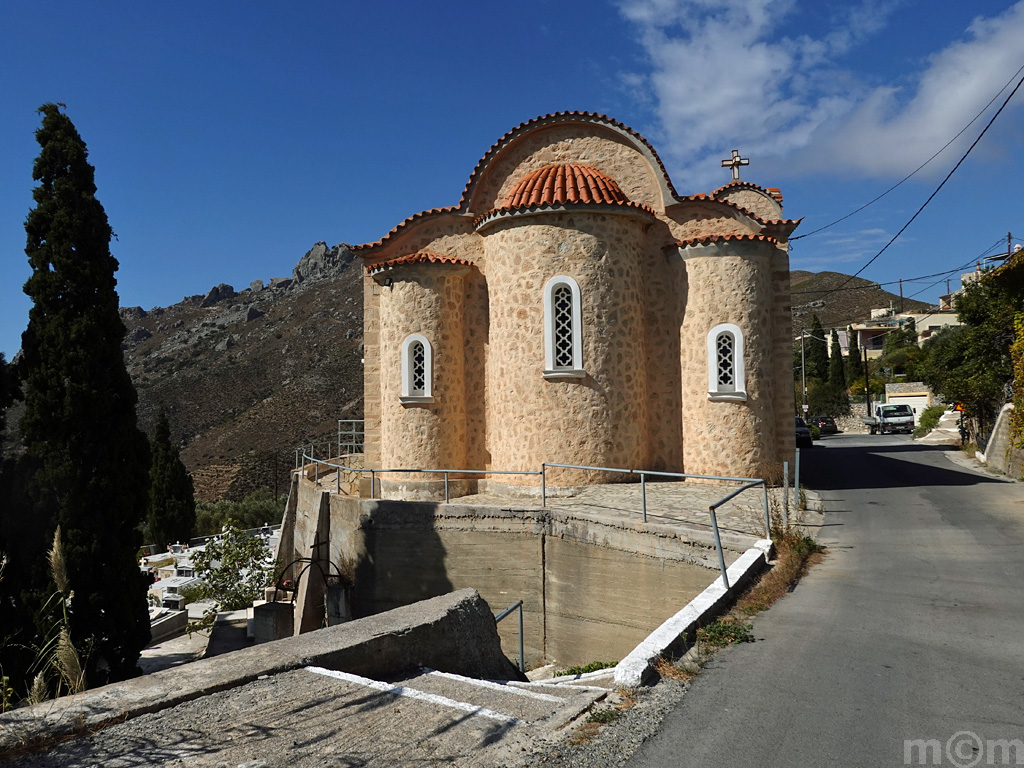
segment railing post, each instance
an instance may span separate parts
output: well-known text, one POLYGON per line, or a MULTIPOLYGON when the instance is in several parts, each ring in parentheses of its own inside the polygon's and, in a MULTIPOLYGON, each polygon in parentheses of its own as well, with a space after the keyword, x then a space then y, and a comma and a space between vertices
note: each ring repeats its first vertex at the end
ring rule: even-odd
POLYGON ((766 538, 771 539, 771 525, 769 500, 767 482, 762 481, 762 486, 764 494, 764 498, 763 502, 764 506, 764 511, 766 530, 766 538))
POLYGON ((541 472, 542 478, 542 507, 546 507, 546 463, 542 463, 542 468, 541 472))
POLYGON ((789 525, 788 520, 789 492, 789 461, 783 461, 783 474, 784 488, 782 510, 784 528, 788 529, 789 525))
POLYGON ((518 617, 519 625, 518 629, 519 639, 519 668, 520 672, 525 672, 524 645, 524 638, 523 633, 524 629, 523 616, 523 605, 521 600, 518 611, 518 617))
POLYGON ((445 502, 448 503, 450 502, 449 484, 449 472, 445 470, 444 475, 445 497, 445 502))
POLYGON ((371 499, 376 499, 375 492, 375 473, 373 469, 370 470, 371 480, 371 499))
POLYGON ((642 471, 641 474, 642 506, 643 517, 643 521, 647 523, 647 512, 646 489, 646 476, 642 471))
POLYGON ((796 511, 800 509, 799 500, 800 472, 800 456, 801 454, 799 446, 795 450, 795 462, 793 503, 793 507, 796 511))
POLYGON ((339 466, 336 472, 336 494, 340 496, 340 486, 341 470, 340 466, 341 462, 339 460, 339 466))
POLYGON ((722 576, 723 584, 726 590, 730 588, 724 556, 715 510, 712 505, 709 509, 711 515, 715 540, 722 576))

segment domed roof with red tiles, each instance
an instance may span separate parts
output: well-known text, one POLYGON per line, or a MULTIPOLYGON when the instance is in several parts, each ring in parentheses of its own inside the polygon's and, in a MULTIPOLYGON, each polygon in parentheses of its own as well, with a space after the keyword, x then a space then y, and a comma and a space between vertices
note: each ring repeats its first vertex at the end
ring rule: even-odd
POLYGON ((534 170, 522 178, 504 198, 501 208, 517 208, 530 206, 572 203, 604 203, 621 204, 630 202, 614 180, 592 167, 575 164, 553 164, 534 170))

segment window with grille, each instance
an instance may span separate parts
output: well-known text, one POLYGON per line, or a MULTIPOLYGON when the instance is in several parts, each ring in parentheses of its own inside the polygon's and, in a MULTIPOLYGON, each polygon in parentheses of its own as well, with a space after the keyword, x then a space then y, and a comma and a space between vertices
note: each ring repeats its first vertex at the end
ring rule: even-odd
POLYGON ((425 350, 422 342, 416 341, 411 346, 410 352, 411 356, 411 377, 410 394, 416 396, 424 396, 426 378, 425 359, 425 350))
POLYGON ((545 366, 543 374, 546 378, 568 378, 585 376, 582 358, 582 336, 581 295, 579 285, 573 278, 566 276, 557 276, 550 279, 544 288, 545 332, 545 366))
POLYGON ((718 335, 716 343, 717 365, 717 375, 718 391, 735 391, 735 375, 734 359, 735 343, 732 334, 723 332, 718 335))
POLYGON ((707 337, 708 383, 708 397, 713 400, 746 400, 744 353, 744 336, 739 327, 730 323, 723 323, 712 328, 707 337))
POLYGON ((400 401, 404 403, 412 403, 433 402, 432 391, 432 348, 430 342, 420 334, 411 334, 402 342, 401 357, 401 390, 400 401))

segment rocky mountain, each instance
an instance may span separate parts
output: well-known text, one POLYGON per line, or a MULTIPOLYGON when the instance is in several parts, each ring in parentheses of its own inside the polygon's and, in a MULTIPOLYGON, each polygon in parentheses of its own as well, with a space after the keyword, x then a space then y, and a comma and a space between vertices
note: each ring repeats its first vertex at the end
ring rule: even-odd
POLYGON ((172 425, 172 437, 182 445, 182 458, 193 474, 199 498, 240 498, 259 486, 285 493, 290 469, 294 464, 294 447, 303 441, 335 435, 337 420, 362 417, 362 276, 359 264, 345 244, 329 247, 321 241, 301 258, 290 277, 255 281, 242 291, 224 283, 167 308, 122 308, 121 313, 128 330, 124 346, 126 365, 139 393, 139 424, 148 431, 162 402, 172 425))
MULTIPOLYGON (((894 307, 899 313, 901 304, 900 296, 881 289, 878 284, 858 277, 853 277, 837 272, 820 272, 792 271, 791 276, 791 294, 794 334, 798 335, 803 330, 809 330, 816 314, 826 330, 831 328, 844 329, 852 323, 868 321, 872 309, 894 307)), ((902 305, 906 312, 927 309, 930 305, 925 302, 903 298, 902 305)))

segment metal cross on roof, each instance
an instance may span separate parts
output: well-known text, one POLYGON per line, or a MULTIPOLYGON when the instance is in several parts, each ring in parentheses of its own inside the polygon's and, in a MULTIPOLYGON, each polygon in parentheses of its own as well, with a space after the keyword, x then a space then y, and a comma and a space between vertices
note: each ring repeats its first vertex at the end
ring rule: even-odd
POLYGON ((721 162, 722 167, 731 167, 733 180, 739 180, 739 167, 749 165, 749 159, 740 157, 740 153, 738 150, 734 149, 731 154, 731 158, 723 160, 721 162))

